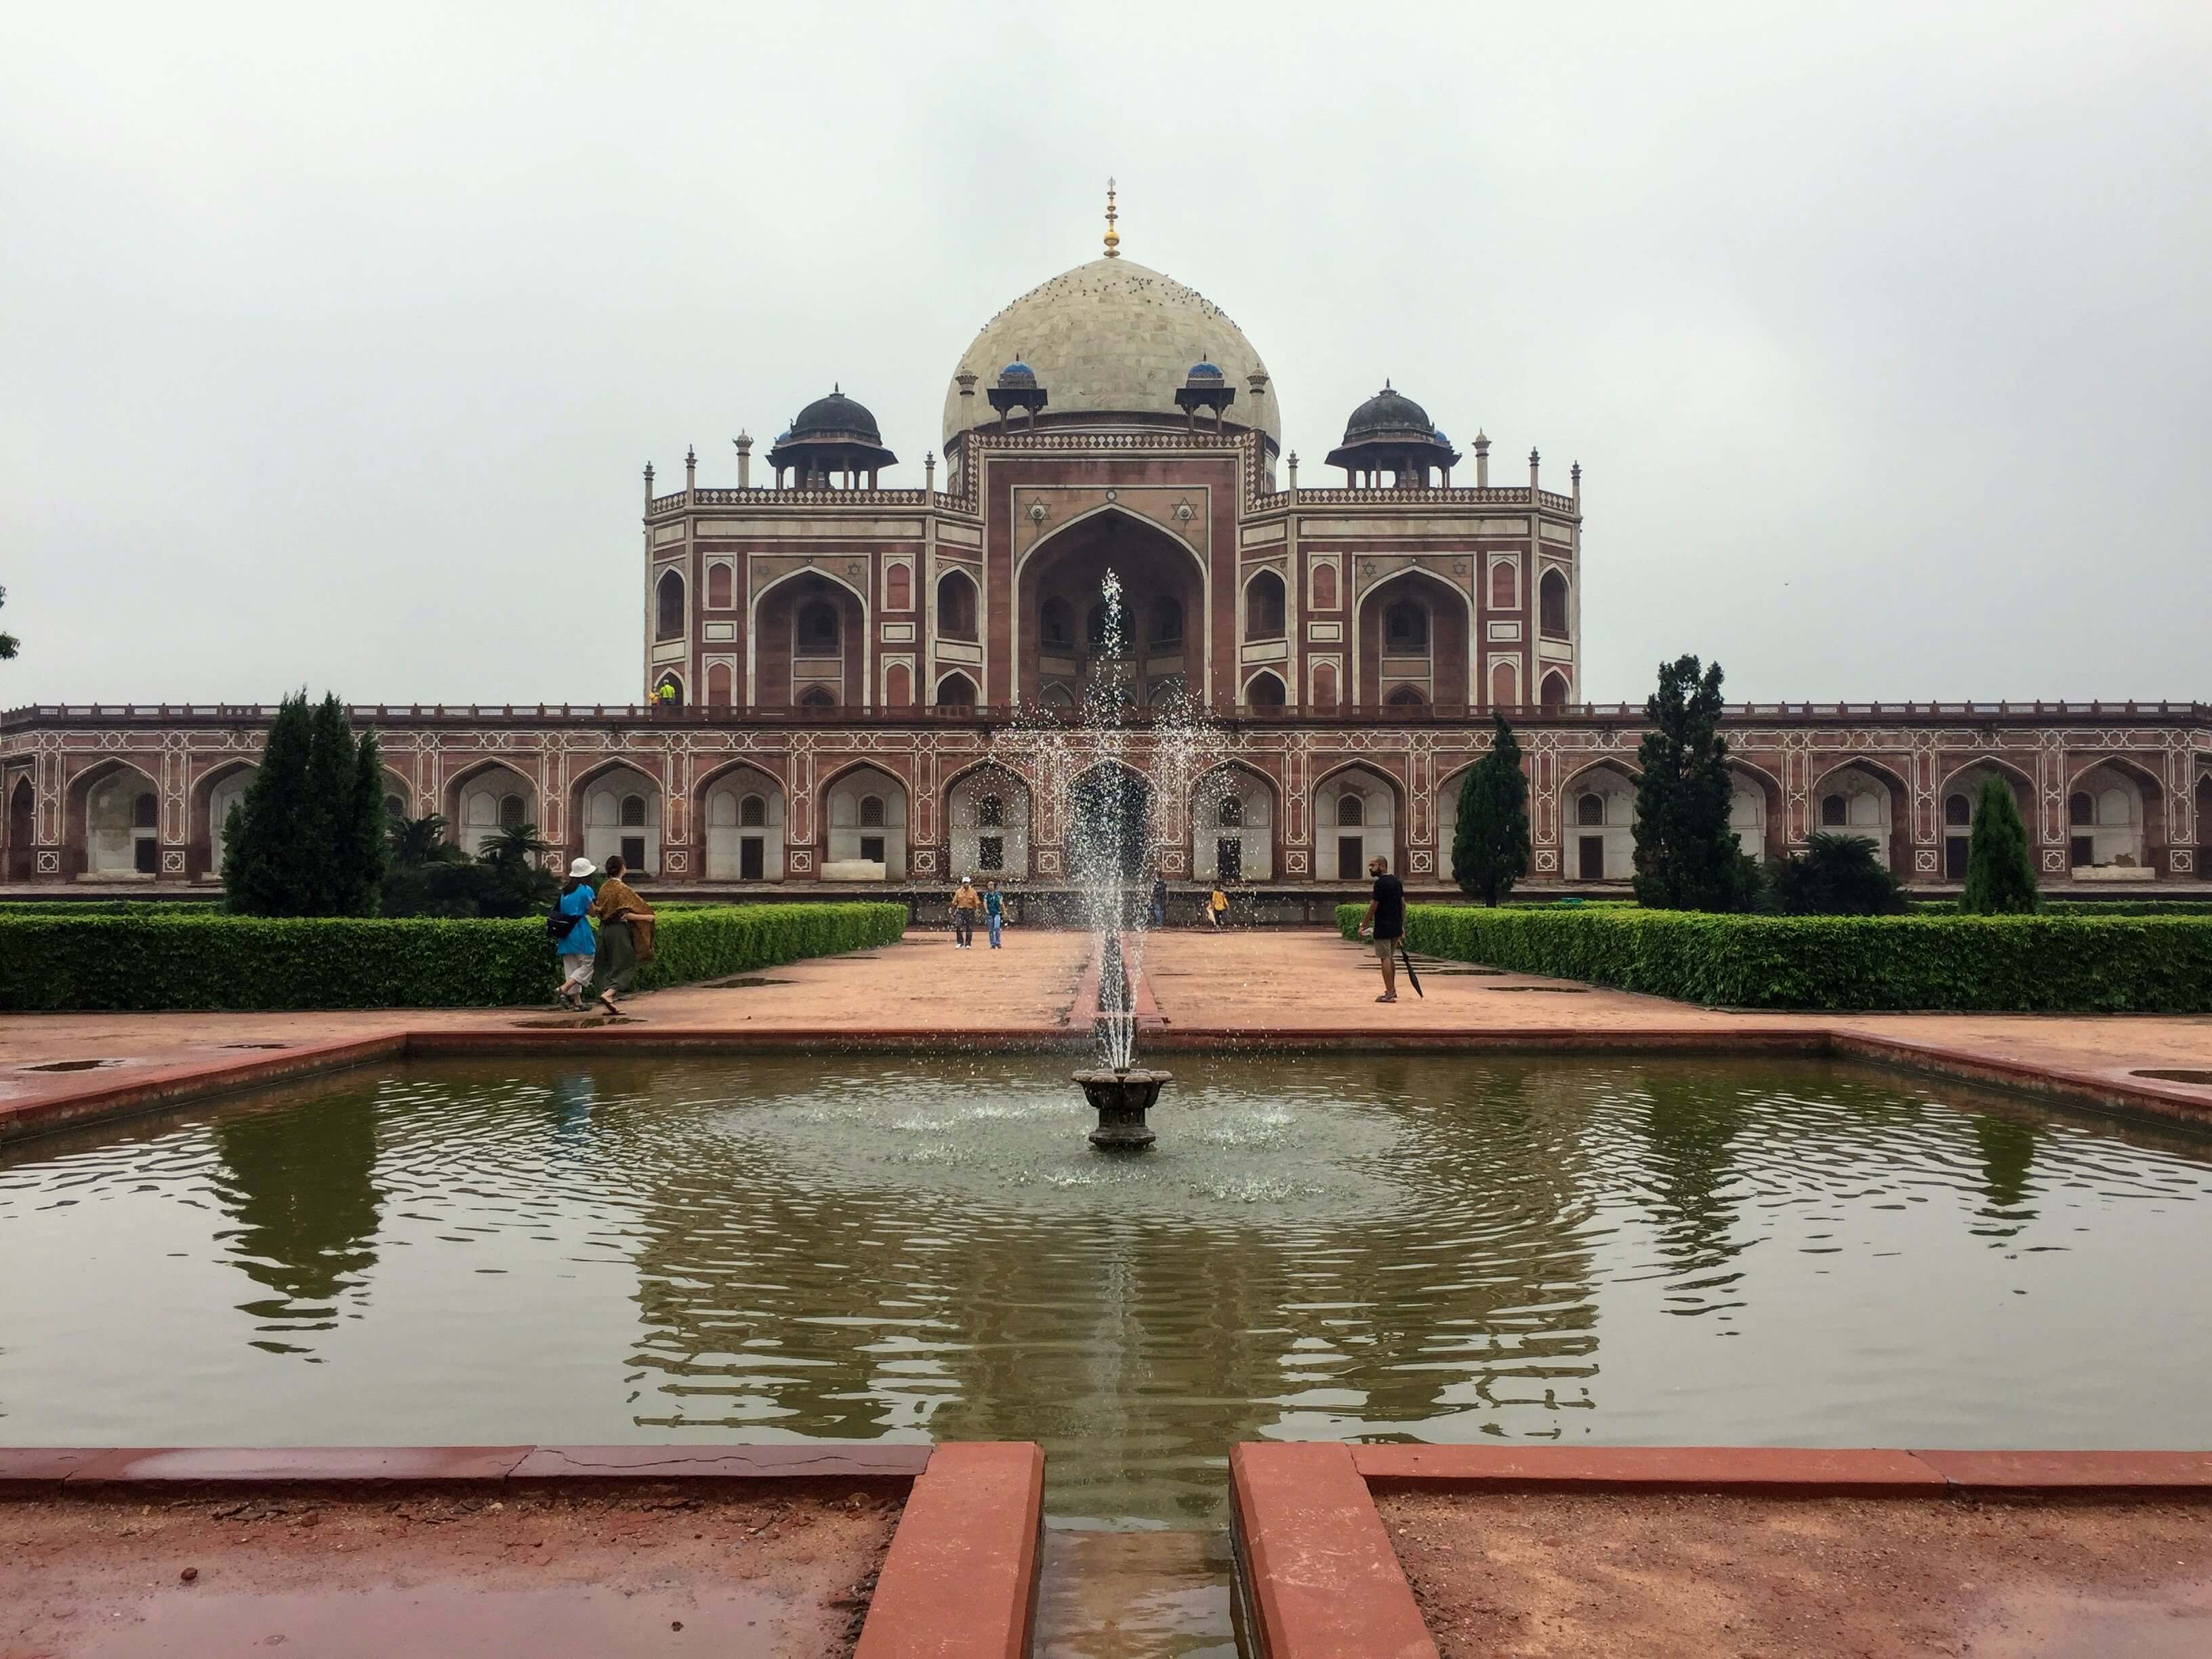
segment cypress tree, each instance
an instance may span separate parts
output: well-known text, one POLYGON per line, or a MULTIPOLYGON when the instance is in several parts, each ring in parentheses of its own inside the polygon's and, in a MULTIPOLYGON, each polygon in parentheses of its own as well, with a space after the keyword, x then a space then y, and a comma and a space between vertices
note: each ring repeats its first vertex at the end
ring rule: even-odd
POLYGON ((1979 914, 2028 914, 2039 909, 2039 895, 2027 830, 2010 786, 1995 775, 1985 778, 1973 816, 1965 885, 1960 904, 1963 911, 1979 914))
POLYGON ((1528 870, 1530 851, 1527 781, 1522 768, 1520 746, 1503 714, 1493 711, 1494 730, 1492 748, 1463 777, 1459 794, 1451 856, 1453 878, 1462 892, 1495 908, 1528 870))
POLYGON ((1644 711, 1652 726, 1639 745, 1640 776, 1634 828, 1634 890, 1638 902, 1648 908, 1720 911, 1742 909, 1749 901, 1746 863, 1729 822, 1733 783, 1726 762, 1727 744, 1721 733, 1723 670, 1717 663, 1705 670, 1695 655, 1686 655, 1660 668, 1658 684, 1644 711))
POLYGON ((242 914, 271 915, 349 915, 374 914, 384 867, 380 765, 373 733, 356 744, 343 706, 332 694, 312 709, 304 690, 284 699, 272 724, 259 769, 228 825, 224 872, 231 909, 242 914))

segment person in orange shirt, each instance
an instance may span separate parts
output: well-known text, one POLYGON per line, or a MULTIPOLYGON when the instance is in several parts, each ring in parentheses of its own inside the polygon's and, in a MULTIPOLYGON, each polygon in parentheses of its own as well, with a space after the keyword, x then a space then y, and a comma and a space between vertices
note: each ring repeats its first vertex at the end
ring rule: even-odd
POLYGON ((609 1015, 617 1012, 617 998, 628 991, 641 960, 650 960, 653 913, 623 878, 627 866, 620 856, 609 857, 605 863, 605 875, 589 912, 600 926, 594 974, 599 1005, 609 1015))

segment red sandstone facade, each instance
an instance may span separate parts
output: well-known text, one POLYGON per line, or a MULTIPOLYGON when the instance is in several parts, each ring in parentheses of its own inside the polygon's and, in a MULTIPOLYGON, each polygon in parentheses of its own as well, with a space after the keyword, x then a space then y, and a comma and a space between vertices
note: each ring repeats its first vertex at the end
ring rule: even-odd
MULTIPOLYGON (((1110 254, 1024 295, 977 337, 946 400, 947 489, 869 488, 891 456, 866 409, 838 393, 810 407, 769 451, 779 488, 750 488, 750 439, 738 441, 739 488, 646 488, 641 706, 618 708, 356 708, 354 720, 380 734, 396 813, 438 813, 471 847, 507 823, 533 823, 562 857, 623 853, 655 880, 724 890, 940 883, 969 871, 1041 889, 1066 880, 1066 783, 1016 726, 1060 722, 1102 674, 1117 678, 1139 713, 1186 697, 1209 714, 1216 781, 1154 790, 1148 812, 1170 877, 1291 890, 1357 878, 1378 852, 1418 886, 1446 884, 1458 775, 1488 747, 1490 708, 1507 709, 1528 754, 1536 886, 1626 880, 1641 711, 1580 702, 1582 483, 1547 490, 1532 451, 1525 484, 1492 486, 1480 436, 1474 485, 1449 483, 1457 453, 1419 405, 1388 388, 1358 410, 1333 461, 1364 487, 1300 489, 1295 453, 1281 488, 1268 378, 1243 337, 1200 295, 1110 254), (972 392, 1003 336, 1042 342, 1000 371, 981 415, 972 392), (1210 360, 1170 370, 1176 328, 1237 364, 1244 391, 1210 360), (1123 586, 1126 631, 1103 635, 1099 584, 1110 569, 1123 586)), ((2197 704, 1746 706, 1728 721, 1745 848, 1777 858, 1825 828, 1864 836, 1908 882, 1933 886, 1960 874, 1975 789, 1993 774, 2018 793, 2045 880, 2154 884, 2199 879, 2212 816, 2212 708, 2197 704)), ((9 884, 216 879, 222 820, 256 763, 270 711, 256 708, 26 708, 0 717, 0 858, 9 884)))

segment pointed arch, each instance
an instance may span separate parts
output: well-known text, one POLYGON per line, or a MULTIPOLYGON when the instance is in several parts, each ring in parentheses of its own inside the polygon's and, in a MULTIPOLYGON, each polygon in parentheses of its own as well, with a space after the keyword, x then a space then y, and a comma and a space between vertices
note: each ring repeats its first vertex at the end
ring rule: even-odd
POLYGON ((1026 880, 1030 873, 1035 811, 1034 793, 1027 778, 997 757, 987 757, 961 768, 945 781, 940 797, 951 864, 951 875, 969 874, 1004 881, 1026 880))
POLYGON ((1565 710, 1571 697, 1571 686, 1567 676, 1562 670, 1553 669, 1545 674, 1540 683, 1539 706, 1547 710, 1565 710))
POLYGON ((1247 577, 1243 584, 1244 610, 1244 638, 1249 641, 1273 641, 1287 637, 1287 589, 1281 574, 1271 567, 1261 567, 1247 577))
POLYGON ((536 781, 506 757, 486 757, 466 764, 448 779, 442 792, 441 808, 447 823, 447 838, 473 856, 481 853, 514 817, 514 808, 508 804, 520 799, 520 822, 544 827, 543 808, 536 781))
POLYGON ((763 764, 758 757, 748 757, 729 761, 694 782, 698 865, 709 881, 777 882, 784 878, 787 793, 782 778, 763 764))
POLYGON ((1187 814, 1191 836, 1191 871, 1198 881, 1272 881, 1275 873, 1277 831, 1282 819, 1280 789, 1273 777, 1261 769, 1242 761, 1228 760, 1212 769, 1194 784, 1187 814))
POLYGON ((161 793, 155 777, 130 760, 111 756, 71 780, 65 799, 69 872, 119 880, 141 879, 159 874, 161 793), (142 823, 149 797, 154 804, 152 825, 142 823))
POLYGON ((661 863, 664 791, 660 783, 627 757, 612 757, 592 765, 571 782, 568 791, 570 856, 580 854, 603 867, 608 855, 620 854, 631 870, 658 877, 661 863))
MULTIPOLYGON (((808 566, 786 572, 767 581, 753 596, 747 609, 745 637, 747 705, 760 707, 761 639, 763 609, 771 596, 787 584, 815 578, 848 594, 859 610, 858 639, 864 643, 871 635, 872 613, 868 594, 860 586, 831 569, 819 566, 808 566)), ((872 706, 872 686, 864 672, 856 678, 863 708, 872 706)), ((841 649, 847 643, 841 636, 841 649)))
POLYGON ((663 641, 681 638, 684 635, 686 616, 686 584, 681 572, 672 566, 663 571, 655 584, 655 639, 663 641))
POLYGON ((1909 871, 1912 793, 1905 778, 1888 764, 1868 756, 1854 755, 1838 758, 1817 776, 1808 795, 1809 818, 1807 833, 1849 833, 1872 843, 1889 869, 1900 874, 1909 871))
POLYGON ((980 638, 981 592, 974 579, 964 568, 954 565, 945 569, 938 579, 935 592, 935 630, 937 638, 973 643, 980 638))
POLYGON ((1356 596, 1350 629, 1352 647, 1351 695, 1358 706, 1373 708, 1381 705, 1387 689, 1381 659, 1397 653, 1389 648, 1383 632, 1387 608, 1416 593, 1428 600, 1426 636, 1416 654, 1429 659, 1429 701, 1445 707, 1463 707, 1479 702, 1473 677, 1476 672, 1477 633, 1475 601, 1470 593, 1432 570, 1411 565, 1390 574, 1356 596))
POLYGON ((908 875, 911 791, 904 781, 877 762, 864 759, 845 765, 817 786, 817 842, 823 879, 904 880, 908 875))
POLYGON ((1404 785, 1389 773, 1365 760, 1342 762, 1320 773, 1311 787, 1316 879, 1347 881, 1366 880, 1368 861, 1377 855, 1389 859, 1391 872, 1403 877, 1407 796, 1404 785), (1357 811, 1346 806, 1347 796, 1356 799, 1357 811))
POLYGON ((975 683, 964 672, 954 671, 940 676, 933 696, 934 705, 943 708, 972 709, 977 706, 979 700, 975 683))
POLYGON ((258 758, 240 756, 226 758, 212 767, 196 781, 191 792, 188 810, 187 875, 195 879, 221 879, 223 864, 225 827, 231 807, 240 800, 260 768, 258 758))
POLYGON ((1262 670, 1253 674, 1245 681, 1239 702, 1248 709, 1280 710, 1287 706, 1287 693, 1282 678, 1272 670, 1262 670))

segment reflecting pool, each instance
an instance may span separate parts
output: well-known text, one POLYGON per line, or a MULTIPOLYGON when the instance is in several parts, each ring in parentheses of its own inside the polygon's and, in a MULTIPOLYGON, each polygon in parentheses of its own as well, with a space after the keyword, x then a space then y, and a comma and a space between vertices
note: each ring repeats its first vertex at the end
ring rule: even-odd
POLYGON ((1227 1446, 1258 1436, 1636 1443, 2181 1446, 2212 1443, 2212 1338, 2200 1313, 2212 1268, 2212 1140, 2068 1115, 1948 1082, 1824 1062, 1176 1055, 1157 1151, 1137 1161, 1097 1156, 1066 1056, 902 1060, 854 1057, 429 1064, 358 1073, 189 1114, 32 1142, 0 1158, 0 1443, 105 1444, 1018 1437, 1048 1448, 1048 1509, 1060 1520, 1182 1523, 1219 1519, 1227 1446))

